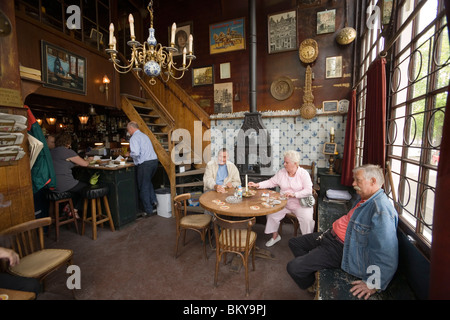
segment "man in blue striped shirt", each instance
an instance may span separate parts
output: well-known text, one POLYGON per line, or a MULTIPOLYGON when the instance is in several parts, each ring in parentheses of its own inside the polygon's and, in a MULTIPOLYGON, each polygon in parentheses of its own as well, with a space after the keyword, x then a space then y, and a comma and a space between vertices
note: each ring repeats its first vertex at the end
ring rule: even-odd
POLYGON ((158 159, 151 142, 148 136, 140 131, 137 122, 132 121, 127 124, 127 132, 131 135, 130 142, 130 151, 129 156, 131 156, 136 167, 137 175, 137 179, 140 199, 142 203, 145 212, 145 216, 153 215, 153 210, 157 204, 157 200, 152 181, 152 179, 156 172, 158 165, 158 159))

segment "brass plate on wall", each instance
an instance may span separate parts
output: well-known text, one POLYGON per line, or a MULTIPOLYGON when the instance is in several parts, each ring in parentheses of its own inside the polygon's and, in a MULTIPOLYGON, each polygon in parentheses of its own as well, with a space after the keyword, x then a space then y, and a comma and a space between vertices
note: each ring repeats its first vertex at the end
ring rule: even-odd
POLYGON ((294 87, 292 82, 290 78, 286 77, 280 77, 278 78, 272 82, 270 90, 271 93, 274 98, 281 101, 284 100, 288 99, 292 94, 294 90, 294 87))
POLYGON ((318 45, 316 41, 312 39, 306 39, 300 44, 299 51, 299 56, 300 60, 304 63, 311 63, 315 61, 317 59, 319 51, 318 49, 318 45))

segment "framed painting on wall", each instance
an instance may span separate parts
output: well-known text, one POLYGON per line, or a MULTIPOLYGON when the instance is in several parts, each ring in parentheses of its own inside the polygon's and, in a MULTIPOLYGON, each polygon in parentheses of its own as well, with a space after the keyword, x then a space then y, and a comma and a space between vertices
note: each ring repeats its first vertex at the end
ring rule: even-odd
POLYGON ((245 48, 246 41, 245 36, 245 18, 240 18, 232 20, 213 24, 209 25, 209 36, 210 54, 224 53, 227 52, 246 49, 245 48))
MULTIPOLYGON (((193 25, 192 21, 188 21, 190 22, 186 22, 178 24, 175 33, 175 47, 178 51, 173 53, 173 56, 178 56, 183 54, 183 50, 184 48, 188 49, 189 35, 191 35, 193 31, 193 25)), ((171 35, 171 27, 169 27, 169 36, 168 43, 170 47, 171 35)))
POLYGON ((196 86, 209 85, 213 84, 214 80, 214 76, 213 67, 212 65, 208 66, 196 68, 192 68, 192 78, 193 76, 192 82, 192 86, 196 86))
POLYGON ((323 113, 328 113, 337 112, 338 110, 338 100, 334 100, 330 101, 323 101, 322 110, 323 113))
POLYGON ((298 48, 297 31, 297 19, 296 10, 289 11, 268 15, 268 50, 269 54, 274 53, 295 50, 298 48))
POLYGON ((231 78, 231 65, 228 61, 228 63, 224 63, 220 64, 220 79, 226 79, 231 78))
POLYGON ((335 18, 336 11, 334 8, 333 10, 329 10, 323 11, 317 13, 317 34, 322 34, 331 33, 335 32, 335 23, 336 25, 335 18))
POLYGON ((218 114, 219 113, 229 113, 233 112, 233 82, 224 83, 214 84, 214 113, 218 114))
POLYGON ((326 78, 341 78, 342 76, 342 56, 336 56, 334 57, 327 57, 326 60, 326 78))
POLYGON ((46 87, 70 92, 80 94, 86 94, 86 58, 80 56, 42 40, 41 42, 42 60, 42 72, 43 86, 46 87))

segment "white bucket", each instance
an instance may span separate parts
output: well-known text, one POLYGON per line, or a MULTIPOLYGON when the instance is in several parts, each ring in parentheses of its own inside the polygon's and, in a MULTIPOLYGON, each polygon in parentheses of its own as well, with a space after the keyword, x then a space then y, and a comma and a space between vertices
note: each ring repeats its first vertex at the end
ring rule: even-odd
POLYGON ((171 198, 170 189, 157 189, 155 191, 158 203, 157 210, 157 214, 162 217, 169 218, 173 217, 172 216, 171 198))

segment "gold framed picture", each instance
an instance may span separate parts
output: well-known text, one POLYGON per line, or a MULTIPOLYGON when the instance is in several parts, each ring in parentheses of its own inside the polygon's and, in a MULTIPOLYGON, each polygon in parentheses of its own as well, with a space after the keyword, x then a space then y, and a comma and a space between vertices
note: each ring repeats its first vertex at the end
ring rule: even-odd
POLYGON ((216 23, 209 26, 209 36, 210 54, 222 53, 239 50, 244 50, 246 42, 245 33, 245 17, 235 19, 223 22, 216 23))
POLYGON ((196 68, 192 68, 192 86, 212 85, 214 81, 214 75, 213 66, 211 65, 209 66, 202 67, 196 68))
POLYGON ((323 101, 322 108, 322 113, 329 113, 338 112, 338 100, 333 100, 331 101, 323 101))

